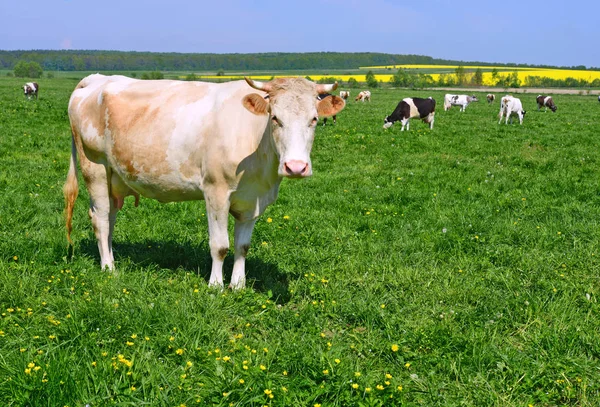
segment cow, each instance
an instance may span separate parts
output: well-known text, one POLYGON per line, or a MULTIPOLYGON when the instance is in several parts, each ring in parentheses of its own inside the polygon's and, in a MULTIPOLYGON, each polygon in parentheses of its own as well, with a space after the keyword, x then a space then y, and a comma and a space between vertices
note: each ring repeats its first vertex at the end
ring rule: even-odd
POLYGON ((547 109, 550 108, 552 112, 556 112, 557 108, 553 101, 552 97, 550 96, 538 95, 536 99, 538 110, 539 111, 541 107, 545 107, 544 113, 545 112, 547 112, 547 109))
POLYGON ((371 101, 371 92, 367 90, 360 92, 355 99, 355 101, 359 101, 359 100, 363 102, 366 101, 371 101))
POLYGON ((488 103, 489 104, 493 103, 495 99, 495 95, 493 94, 487 94, 486 98, 488 103))
MULTIPOLYGON (((330 93, 325 93, 317 95, 317 100, 320 101, 321 101, 326 98, 332 96, 330 93)), ((336 122, 337 115, 334 114, 333 116, 325 116, 323 119, 323 126, 325 126, 327 121, 328 117, 332 117, 333 119, 333 123, 336 124, 337 120, 336 122)), ((343 96, 342 99, 344 99, 343 96)))
POLYGON ((28 99, 32 99, 30 98, 34 97, 38 99, 39 86, 36 82, 28 82, 23 86, 24 94, 27 98, 28 99))
POLYGON ((401 131, 404 131, 405 126, 408 131, 409 129, 409 120, 412 118, 419 118, 429 124, 429 128, 433 129, 436 101, 430 97, 425 99, 424 98, 413 98, 406 98, 399 102, 399 103, 391 115, 385 117, 383 129, 386 129, 392 126, 396 121, 400 121, 402 125, 401 131))
POLYGON ((73 208, 78 192, 77 159, 90 196, 89 216, 98 242, 102 268, 114 269, 112 238, 117 212, 123 208, 125 196, 133 195, 137 206, 140 195, 163 202, 205 199, 212 263, 209 285, 223 288, 223 263, 229 249, 228 213, 235 217, 234 261, 230 287, 238 290, 245 286, 245 260, 256 220, 277 197, 282 178, 306 178, 313 173, 310 155, 319 116, 332 116, 344 108, 345 102, 336 95, 317 101, 317 94, 334 91, 338 84, 316 84, 303 78, 280 78, 265 82, 251 80, 217 83, 190 82, 169 80, 138 80, 121 76, 107 76, 95 74, 83 79, 76 87, 69 100, 68 112, 72 134, 70 165, 64 187, 67 240, 72 244, 71 236, 73 208))
POLYGON ((451 106, 461 106, 460 112, 464 112, 466 108, 470 103, 479 101, 475 95, 470 96, 468 95, 458 95, 446 94, 444 98, 444 111, 450 110, 451 106))
POLYGON ((347 100, 350 96, 350 91, 340 91, 339 95, 342 99, 347 100))
POLYGON ((499 124, 501 123, 503 116, 506 116, 505 123, 506 125, 509 121, 509 116, 511 125, 512 123, 512 116, 515 115, 519 117, 520 124, 522 125, 524 116, 527 112, 523 108, 520 99, 514 97, 509 95, 505 95, 501 100, 501 106, 499 114, 499 124))

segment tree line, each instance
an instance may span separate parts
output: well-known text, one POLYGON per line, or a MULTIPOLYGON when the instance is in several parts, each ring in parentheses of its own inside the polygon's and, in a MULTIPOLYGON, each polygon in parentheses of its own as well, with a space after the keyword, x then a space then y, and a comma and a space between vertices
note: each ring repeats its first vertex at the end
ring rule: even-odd
MULTIPOLYGON (((434 58, 429 56, 406 54, 314 52, 310 53, 269 53, 235 54, 177 53, 133 52, 92 50, 46 50, 8 51, 0 51, 0 69, 12 70, 19 61, 36 62, 46 71, 201 71, 288 70, 343 69, 356 69, 362 66, 371 66, 411 64, 507 66, 517 66, 513 63, 503 64, 474 61, 459 61, 434 58)), ((545 68, 558 68, 554 66, 518 64, 522 66, 545 68)), ((562 67, 560 68, 579 69, 586 69, 585 66, 562 67)))
MULTIPOLYGON (((399 69, 389 81, 392 86, 399 87, 411 87, 415 88, 459 86, 463 87, 468 86, 484 86, 483 73, 483 69, 479 68, 470 72, 462 65, 455 68, 454 73, 444 73, 439 75, 437 81, 430 75, 405 69, 399 69)), ((515 70, 511 72, 501 73, 495 67, 491 72, 491 84, 486 85, 491 86, 505 88, 518 88, 522 86, 531 87, 567 87, 571 88, 586 87, 600 87, 600 79, 594 79, 590 81, 571 77, 560 79, 538 76, 526 76, 523 81, 519 77, 519 73, 515 70)), ((365 81, 369 86, 374 87, 379 86, 372 72, 368 72, 365 77, 365 81)))
MULTIPOLYGON (((151 70, 140 74, 140 79, 160 79, 165 78, 161 71, 192 71, 185 79, 190 80, 198 80, 193 71, 216 71, 218 76, 223 75, 225 69, 231 71, 265 70, 269 71, 278 70, 356 69, 361 66, 382 66, 412 64, 443 65, 458 65, 452 73, 441 73, 436 81, 431 75, 404 68, 399 68, 389 81, 390 86, 419 88, 441 86, 483 86, 483 72, 481 68, 468 70, 462 61, 436 59, 427 56, 372 53, 277 53, 251 54, 204 54, 150 53, 110 51, 0 51, 0 68, 14 70, 7 74, 25 78, 40 78, 44 70, 48 71, 46 75, 53 78, 53 71, 118 71, 129 70, 132 77, 138 77, 138 71, 151 70)), ((492 86, 517 88, 521 86, 534 87, 600 87, 600 79, 590 80, 572 78, 558 79, 546 77, 530 76, 521 81, 517 71, 502 74, 494 67, 492 71, 492 86)), ((383 84, 376 79, 374 72, 369 71, 362 82, 373 89, 383 84)), ((360 82, 352 77, 346 84, 350 87, 358 87, 360 82)), ((323 82, 341 81, 333 76, 319 80, 323 82)), ((481 62, 469 62, 468 64, 486 66, 481 62)), ((587 69, 580 65, 568 69, 587 69)), ((535 66, 539 67, 556 68, 548 66, 535 66)), ((503 66, 510 67, 511 63, 503 66)), ((501 64, 488 64, 496 66, 501 64)))

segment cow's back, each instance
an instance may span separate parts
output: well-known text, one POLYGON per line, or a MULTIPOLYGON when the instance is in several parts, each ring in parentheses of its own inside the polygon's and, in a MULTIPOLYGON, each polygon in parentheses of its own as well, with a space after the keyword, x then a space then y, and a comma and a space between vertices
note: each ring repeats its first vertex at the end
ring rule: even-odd
POLYGON ((163 201, 202 199, 205 185, 217 183, 235 184, 238 166, 242 160, 256 150, 266 124, 266 116, 256 116, 247 111, 241 103, 243 97, 252 91, 244 81, 221 84, 162 80, 142 81, 120 76, 91 75, 81 81, 73 93, 69 105, 69 115, 73 131, 87 157, 94 162, 107 165, 132 189, 143 195, 163 201))

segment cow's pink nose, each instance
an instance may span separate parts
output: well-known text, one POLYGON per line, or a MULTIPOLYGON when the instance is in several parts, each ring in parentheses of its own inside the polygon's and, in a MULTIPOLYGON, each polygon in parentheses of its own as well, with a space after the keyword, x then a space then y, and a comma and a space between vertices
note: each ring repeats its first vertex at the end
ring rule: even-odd
POLYGON ((287 176, 298 177, 305 176, 308 172, 309 166, 306 162, 298 160, 290 160, 284 164, 285 169, 287 176))

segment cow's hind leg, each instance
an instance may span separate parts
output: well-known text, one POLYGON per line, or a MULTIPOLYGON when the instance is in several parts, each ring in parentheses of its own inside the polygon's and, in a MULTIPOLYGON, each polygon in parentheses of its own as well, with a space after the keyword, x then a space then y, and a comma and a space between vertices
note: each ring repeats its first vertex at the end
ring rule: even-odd
POLYGON ((234 240, 235 252, 234 263, 230 286, 233 289, 240 289, 244 288, 246 279, 245 274, 245 259, 250 246, 251 238, 256 219, 246 221, 240 221, 236 220, 235 225, 235 236, 234 240))
POLYGON ((104 165, 95 163, 88 161, 82 153, 80 156, 80 164, 83 176, 86 183, 90 199, 90 203, 89 214, 97 241, 100 255, 102 268, 108 267, 112 271, 114 268, 114 259, 112 247, 112 237, 117 214, 118 210, 110 196, 110 188, 108 172, 110 171, 104 165))

